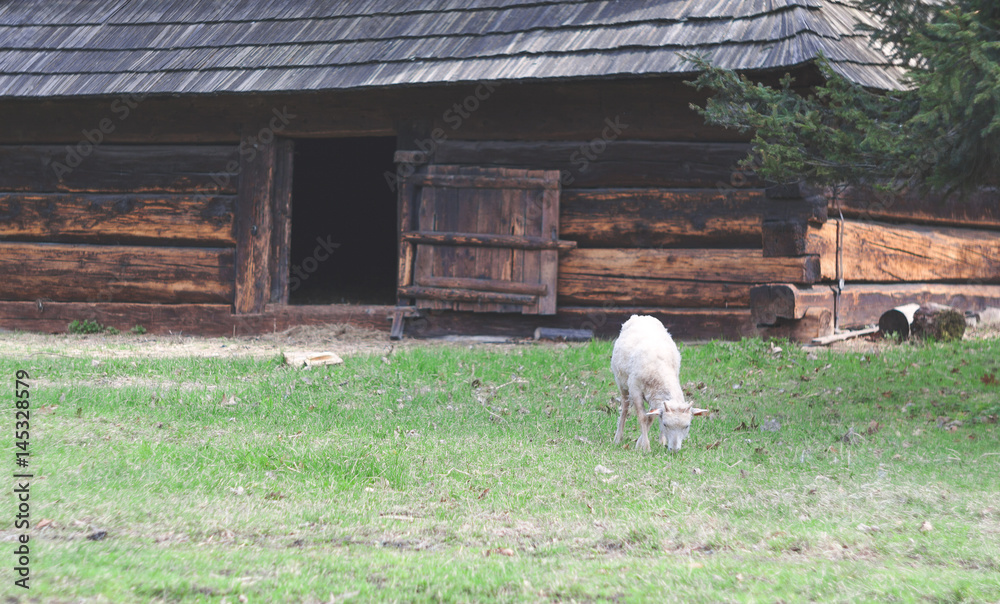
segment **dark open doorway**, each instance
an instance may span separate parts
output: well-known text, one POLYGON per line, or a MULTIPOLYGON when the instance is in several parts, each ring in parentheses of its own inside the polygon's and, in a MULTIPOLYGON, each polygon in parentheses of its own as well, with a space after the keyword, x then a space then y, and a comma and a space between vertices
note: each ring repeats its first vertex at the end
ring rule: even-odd
POLYGON ((394 173, 393 157, 396 147, 396 138, 296 139, 293 175, 291 264, 289 284, 291 304, 395 304, 397 260, 396 227, 397 200, 385 179, 385 172, 394 173))

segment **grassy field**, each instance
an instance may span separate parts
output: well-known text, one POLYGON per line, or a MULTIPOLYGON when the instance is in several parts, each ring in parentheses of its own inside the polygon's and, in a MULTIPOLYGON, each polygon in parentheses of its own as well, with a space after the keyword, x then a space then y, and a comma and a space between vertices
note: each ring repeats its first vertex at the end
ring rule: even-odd
MULTIPOLYGON (((14 492, 7 486, 0 535, 4 543, 2 598, 18 602, 536 601, 823 602, 997 602, 1000 596, 1000 339, 961 343, 889 346, 876 352, 808 353, 793 345, 750 341, 683 346, 682 381, 695 404, 717 411, 709 418, 698 418, 682 451, 674 456, 656 444, 649 455, 631 449, 639 429, 631 416, 624 447, 611 444, 619 403, 608 366, 611 344, 419 347, 391 353, 348 357, 343 365, 302 371, 273 360, 136 357, 98 360, 84 355, 22 354, 9 343, 0 360, 12 402, 15 370, 31 373, 32 467, 31 590, 14 587, 14 492)), ((13 412, 0 445, 14 469, 13 412)))

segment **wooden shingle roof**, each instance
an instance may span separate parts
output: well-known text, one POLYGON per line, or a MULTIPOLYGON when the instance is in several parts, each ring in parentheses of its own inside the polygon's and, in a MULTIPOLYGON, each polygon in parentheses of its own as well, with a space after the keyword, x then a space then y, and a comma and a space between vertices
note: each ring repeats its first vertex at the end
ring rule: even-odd
POLYGON ((0 4, 0 97, 47 97, 80 95, 303 91, 475 81, 612 77, 689 73, 692 67, 681 55, 700 52, 722 67, 749 70, 779 69, 808 63, 822 51, 839 73, 860 84, 881 89, 899 88, 900 72, 855 29, 855 22, 873 23, 870 17, 841 0, 115 0, 9 0, 0 4))

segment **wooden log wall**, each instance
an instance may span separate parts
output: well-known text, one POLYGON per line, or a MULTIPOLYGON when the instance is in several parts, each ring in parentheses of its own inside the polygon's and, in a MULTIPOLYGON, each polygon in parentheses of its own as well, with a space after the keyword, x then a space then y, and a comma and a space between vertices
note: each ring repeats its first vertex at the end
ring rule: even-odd
POLYGON ((522 166, 559 170, 561 177, 559 238, 576 241, 579 247, 560 255, 558 287, 559 309, 615 306, 641 307, 652 310, 674 308, 748 308, 751 285, 781 276, 788 282, 808 284, 819 278, 819 264, 812 259, 783 259, 775 263, 762 256, 761 224, 766 202, 760 183, 740 171, 737 165, 749 149, 744 143, 703 143, 639 140, 608 140, 615 132, 607 120, 589 141, 442 141, 426 159, 439 164, 522 166))
POLYGON ((236 229, 237 146, 165 145, 124 146, 83 143, 76 145, 38 145, 0 146, 0 300, 52 302, 232 303, 234 297, 236 229))
POLYGON ((833 311, 841 328, 874 324, 885 310, 907 303, 941 303, 972 312, 991 306, 1000 306, 1000 191, 983 189, 963 198, 926 196, 909 193, 893 196, 862 189, 849 190, 836 198, 799 188, 769 191, 769 207, 784 204, 795 211, 763 221, 763 255, 774 258, 815 258, 819 265, 819 277, 811 288, 778 282, 753 288, 750 307, 754 322, 761 326, 802 319, 811 308, 833 311), (817 199, 822 199, 828 220, 816 220, 817 199))

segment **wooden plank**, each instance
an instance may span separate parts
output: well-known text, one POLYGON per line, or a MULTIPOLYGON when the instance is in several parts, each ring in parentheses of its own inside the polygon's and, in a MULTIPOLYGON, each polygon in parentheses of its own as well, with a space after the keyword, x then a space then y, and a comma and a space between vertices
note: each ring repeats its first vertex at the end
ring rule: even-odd
POLYGON ((418 231, 403 233, 401 237, 405 241, 416 243, 453 247, 485 247, 508 248, 527 250, 567 250, 575 247, 575 242, 560 240, 553 240, 540 237, 521 237, 509 235, 497 235, 466 232, 452 232, 418 231))
MULTIPOLYGON (((923 194, 918 191, 909 191, 898 194, 884 193, 868 188, 851 188, 840 195, 840 206, 845 217, 859 219, 947 226, 981 228, 1000 230, 1000 192, 995 188, 984 188, 964 195, 956 194, 949 196, 938 194, 923 194)), ((828 194, 831 215, 836 213, 837 206, 828 194)))
POLYGON ((237 195, 237 232, 235 294, 234 307, 237 314, 261 313, 271 296, 270 279, 271 275, 272 209, 276 160, 276 146, 274 142, 267 144, 259 143, 254 154, 244 154, 240 156, 239 187, 237 195))
POLYGON ((233 297, 234 265, 233 249, 226 248, 114 246, 44 243, 1 242, 0 247, 0 299, 17 300, 148 302, 180 303, 187 302, 213 302, 230 303, 233 297))
MULTIPOLYGON (((895 225, 847 220, 843 224, 843 278, 848 281, 893 282, 976 281, 986 283, 1000 283, 1000 233, 982 230, 895 225)), ((836 242, 836 221, 831 221, 820 227, 810 226, 805 237, 805 252, 819 256, 822 279, 836 280, 837 259, 836 242)))
POLYGON ((281 139, 276 142, 275 151, 274 188, 272 210, 272 228, 270 256, 272 260, 270 274, 271 290, 270 303, 287 303, 289 296, 290 257, 292 224, 292 195, 294 152, 294 142, 289 139, 281 139))
MULTIPOLYGON (((503 223, 508 232, 515 237, 524 237, 529 205, 534 196, 530 190, 505 191, 502 211, 504 216, 503 223)), ((501 270, 504 277, 516 282, 526 283, 525 276, 525 256, 530 253, 516 248, 510 248, 509 256, 505 255, 500 259, 505 263, 501 270)), ((507 312, 523 312, 525 308, 504 307, 500 310, 507 312)), ((546 295, 546 291, 538 295, 546 295)))
POLYGON ((738 247, 761 248, 761 220, 766 202, 762 190, 619 188, 615 189, 570 189, 562 192, 560 202, 560 238, 576 240, 581 247, 738 247))
POLYGON ((236 177, 240 163, 236 146, 182 145, 148 145, 130 146, 103 144, 89 147, 89 152, 82 156, 78 148, 87 150, 88 146, 48 145, 0 146, 0 191, 41 192, 137 193, 175 193, 232 194, 236 192, 236 177))
MULTIPOLYGON (((495 201, 501 191, 494 189, 478 189, 474 197, 468 194, 458 196, 456 200, 456 232, 479 232, 480 221, 485 219, 487 226, 487 232, 494 232, 499 227, 497 211, 492 211, 491 201, 495 201)), ((474 248, 466 246, 456 247, 452 250, 454 255, 452 268, 456 277, 478 277, 477 268, 487 258, 481 258, 480 254, 487 255, 492 251, 488 248, 474 248)), ((457 310, 476 310, 475 303, 464 302, 458 305, 457 310)), ((496 276, 487 273, 491 278, 496 276)))
POLYGON ((559 187, 558 179, 524 177, 504 178, 491 175, 476 176, 467 174, 446 175, 442 174, 430 174, 413 178, 414 183, 420 186, 443 188, 476 189, 554 189, 559 187))
POLYGON ((817 257, 783 258, 764 258, 759 250, 730 249, 578 249, 569 251, 561 258, 559 266, 560 277, 572 275, 600 277, 643 278, 681 281, 750 283, 783 282, 806 284, 815 282, 819 276, 819 266, 817 257))
POLYGON ((430 287, 467 289, 472 290, 506 293, 528 294, 538 296, 545 295, 548 289, 546 285, 500 280, 468 278, 438 277, 430 277, 422 280, 422 285, 430 287))
POLYGON ((0 193, 0 237, 6 240, 97 243, 145 243, 156 242, 210 246, 234 245, 234 197, 227 195, 121 194, 0 193))
POLYGON ((733 187, 731 176, 739 171, 737 163, 747 155, 749 147, 742 143, 675 142, 619 140, 603 142, 600 153, 587 150, 588 142, 536 141, 476 141, 444 140, 437 145, 433 155, 434 163, 468 165, 494 165, 559 171, 562 188, 655 187, 677 188, 694 187, 711 187, 726 190, 733 188, 757 188, 764 183, 751 179, 742 179, 733 187))
POLYGON ((482 291, 478 290, 454 289, 414 286, 399 288, 402 295, 423 300, 445 300, 457 302, 486 303, 531 304, 536 301, 536 297, 531 295, 482 291))
MULTIPOLYGON (((874 324, 885 311, 906 304, 914 303, 922 305, 942 304, 966 311, 979 311, 989 307, 1000 307, 1000 285, 980 285, 925 283, 883 284, 847 283, 840 296, 838 312, 840 325, 845 327, 874 324)), ((790 284, 770 284, 752 288, 751 293, 751 307, 757 324, 767 324, 775 322, 771 317, 800 318, 810 306, 834 309, 834 291, 831 287, 818 285, 808 288, 796 287, 790 284)))
MULTIPOLYGON (((503 233, 503 202, 508 192, 504 190, 491 190, 489 191, 479 191, 475 199, 467 199, 466 204, 477 206, 477 222, 472 229, 460 228, 478 233, 503 233)), ((503 255, 510 256, 510 250, 485 247, 474 249, 475 255, 473 266, 468 267, 468 273, 461 273, 481 279, 485 278, 498 283, 503 283, 503 255)), ((495 312, 501 308, 497 303, 482 307, 482 311, 495 312)), ((463 308, 463 310, 475 310, 475 308, 463 308)), ((467 279, 472 283, 477 279, 467 279)), ((482 289, 474 286, 470 289, 482 289)))
MULTIPOLYGON (((434 226, 437 190, 433 188, 419 187, 419 203, 417 215, 417 226, 422 231, 433 231, 434 226)), ((414 244, 415 248, 414 275, 413 283, 418 284, 427 278, 433 276, 432 270, 437 250, 435 246, 414 244)), ((407 241, 403 237, 401 241, 407 241)))

